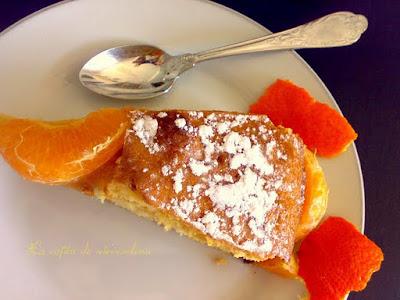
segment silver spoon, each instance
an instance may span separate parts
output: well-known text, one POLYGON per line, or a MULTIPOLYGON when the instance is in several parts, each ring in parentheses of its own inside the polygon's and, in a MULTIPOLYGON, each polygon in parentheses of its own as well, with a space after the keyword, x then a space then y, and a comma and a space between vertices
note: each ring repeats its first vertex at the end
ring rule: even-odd
POLYGON ((172 56, 157 47, 148 45, 124 46, 108 49, 91 58, 82 68, 79 74, 80 81, 84 86, 97 93, 115 98, 128 99, 140 99, 151 98, 168 92, 179 75, 203 61, 233 55, 265 51, 307 48, 320 48, 344 46, 355 43, 366 29, 368 25, 367 19, 363 16, 354 14, 350 12, 337 12, 297 27, 263 37, 193 54, 187 54, 172 56))

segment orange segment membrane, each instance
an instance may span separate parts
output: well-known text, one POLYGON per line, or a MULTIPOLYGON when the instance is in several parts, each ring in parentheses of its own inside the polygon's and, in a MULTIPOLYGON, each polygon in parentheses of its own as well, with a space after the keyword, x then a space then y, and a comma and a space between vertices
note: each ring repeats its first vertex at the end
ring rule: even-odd
POLYGON ((343 299, 344 296, 351 291, 360 291, 365 288, 373 273, 379 270, 383 259, 383 254, 381 249, 372 241, 362 234, 350 223, 344 219, 339 217, 330 217, 325 221, 305 238, 300 246, 298 253, 299 267, 299 274, 304 280, 310 295, 310 300, 335 300, 343 299))
POLYGON ((346 150, 349 144, 357 138, 357 134, 345 118, 338 112, 327 105, 316 101, 306 90, 295 85, 289 81, 279 79, 268 88, 258 101, 250 106, 250 113, 266 114, 275 125, 281 125, 288 128, 292 128, 294 132, 300 135, 304 142, 310 150, 316 151, 318 155, 329 157, 337 155, 346 150))

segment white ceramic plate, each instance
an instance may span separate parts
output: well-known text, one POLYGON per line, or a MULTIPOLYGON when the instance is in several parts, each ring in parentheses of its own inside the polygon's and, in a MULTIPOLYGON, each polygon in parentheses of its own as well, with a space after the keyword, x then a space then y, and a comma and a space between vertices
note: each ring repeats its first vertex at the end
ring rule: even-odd
MULTIPOLYGON (((302 284, 277 277, 214 249, 208 248, 171 232, 166 233, 158 226, 110 204, 104 204, 62 187, 45 186, 24 181, 0 159, 0 265, 1 299, 175 299, 294 299, 303 293, 302 284), (96 251, 105 247, 116 249, 129 249, 133 244, 138 252, 146 250, 151 254, 135 253, 120 255, 96 251), (43 256, 27 249, 35 243, 40 243, 43 256), (213 260, 219 257, 227 258, 227 265, 217 266, 213 260), (85 244, 89 246, 91 252, 84 252, 85 244)), ((83 0, 62 3, 39 12, 19 22, 3 33, 0 39, 1 88, 0 111, 19 116, 52 119, 78 117, 103 106, 126 106, 127 102, 105 98, 94 94, 80 86, 77 75, 81 66, 89 57, 105 48, 123 44, 144 43, 157 45, 173 54, 185 51, 196 51, 257 37, 270 33, 266 29, 244 16, 224 7, 209 2, 190 0, 83 0)), ((175 108, 247 111, 248 105, 260 95, 265 87, 277 78, 287 78, 304 87, 314 96, 338 109, 330 93, 309 66, 294 52, 285 52, 250 55, 207 62, 184 74, 170 94, 154 100, 139 102, 138 106, 157 109, 175 108)), ((336 159, 321 160, 331 190, 328 214, 342 216, 363 229, 363 186, 356 150, 352 147, 336 159)))

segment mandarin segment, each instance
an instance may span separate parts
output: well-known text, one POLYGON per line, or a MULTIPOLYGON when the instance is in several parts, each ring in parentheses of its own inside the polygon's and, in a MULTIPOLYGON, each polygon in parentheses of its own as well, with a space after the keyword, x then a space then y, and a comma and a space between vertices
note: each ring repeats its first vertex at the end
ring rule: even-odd
POLYGON ((299 265, 299 274, 304 280, 312 300, 329 299, 329 300, 342 299, 349 291, 360 291, 365 288, 373 273, 379 270, 383 259, 383 254, 381 249, 377 245, 362 234, 350 223, 344 219, 339 217, 330 217, 315 230, 310 233, 304 240, 300 246, 298 253, 299 265))
POLYGON ((296 242, 302 239, 317 226, 324 216, 327 208, 328 200, 328 186, 323 171, 318 162, 315 154, 308 150, 305 150, 305 171, 306 177, 305 194, 302 215, 296 231, 296 242))
POLYGON ((258 266, 268 271, 281 276, 288 278, 296 278, 298 275, 298 265, 297 258, 294 253, 287 262, 284 260, 280 258, 275 258, 255 263, 258 266))
POLYGON ((309 149, 316 151, 318 155, 329 157, 337 155, 346 150, 349 144, 357 138, 357 134, 345 118, 339 113, 325 104, 318 102, 310 96, 306 90, 295 85, 289 81, 282 80, 278 80, 266 89, 265 93, 261 96, 257 102, 250 106, 250 112, 267 115, 275 125, 281 125, 288 128, 292 128, 294 132, 299 134, 309 149))
POLYGON ((4 158, 20 175, 29 180, 50 184, 67 183, 93 171, 103 164, 121 149, 128 122, 128 111, 124 109, 103 109, 92 113, 81 119, 50 122, 29 119, 5 118, 0 123, 0 152, 4 158))

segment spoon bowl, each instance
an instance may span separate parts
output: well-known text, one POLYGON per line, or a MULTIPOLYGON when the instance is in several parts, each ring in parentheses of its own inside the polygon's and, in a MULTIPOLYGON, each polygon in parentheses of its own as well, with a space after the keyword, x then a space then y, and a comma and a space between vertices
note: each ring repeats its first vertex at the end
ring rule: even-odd
POLYGON ((82 84, 89 89, 97 93, 114 98, 127 99, 142 99, 155 97, 168 92, 177 78, 166 79, 166 64, 172 57, 157 47, 146 45, 127 45, 108 49, 98 54, 89 60, 82 68, 79 74, 79 78, 82 84))

